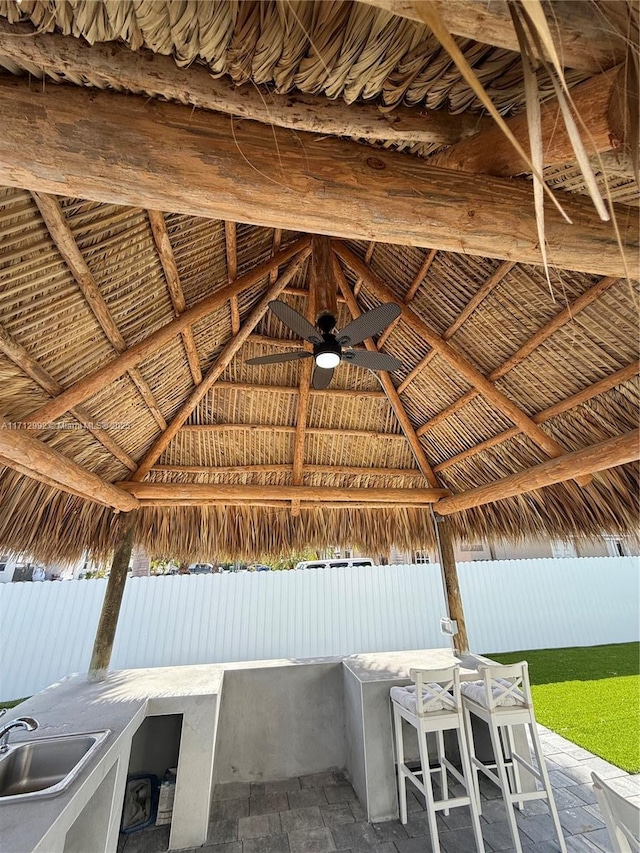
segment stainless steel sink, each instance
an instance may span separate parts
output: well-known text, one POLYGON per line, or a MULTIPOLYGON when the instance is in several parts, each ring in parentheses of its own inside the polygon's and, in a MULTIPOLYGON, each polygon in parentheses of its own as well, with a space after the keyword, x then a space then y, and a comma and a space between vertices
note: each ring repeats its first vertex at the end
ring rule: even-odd
POLYGON ((36 739, 30 741, 11 745, 6 753, 0 756, 0 803, 26 798, 55 795, 65 790, 88 763, 110 732, 106 730, 97 732, 83 733, 36 739))

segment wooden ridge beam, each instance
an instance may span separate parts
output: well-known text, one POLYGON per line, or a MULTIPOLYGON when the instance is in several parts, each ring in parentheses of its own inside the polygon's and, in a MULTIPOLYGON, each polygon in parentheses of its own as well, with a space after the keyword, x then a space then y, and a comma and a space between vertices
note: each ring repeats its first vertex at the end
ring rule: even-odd
MULTIPOLYGON (((163 270, 169 293, 176 315, 180 316, 186 309, 186 302, 175 258, 163 212, 149 209, 147 213, 154 240, 163 270)), ((181 333, 184 348, 193 380, 196 385, 202 381, 202 375, 199 358, 191 327, 186 327, 181 333)))
MULTIPOLYGON (((422 336, 433 349, 473 387, 515 424, 541 449, 552 458, 564 455, 564 448, 530 419, 518 406, 499 390, 423 320, 405 304, 401 306, 403 320, 418 334, 422 336)), ((357 274, 363 277, 371 291, 382 301, 393 301, 393 292, 378 279, 344 243, 335 240, 334 245, 338 256, 357 274)))
MULTIPOLYGON (((261 507, 279 509, 285 512, 289 511, 291 501, 264 500, 256 499, 244 500, 214 499, 200 498, 196 500, 185 498, 170 499, 166 498, 151 499, 141 499, 139 503, 141 508, 197 507, 212 506, 227 507, 231 505, 239 507, 261 507)), ((422 507, 410 504, 371 501, 362 506, 346 501, 315 501, 294 499, 299 501, 301 511, 312 509, 334 510, 341 509, 353 511, 380 509, 388 511, 407 509, 421 509, 422 507)))
MULTIPOLYGON (((0 113, 5 121, 0 143, 0 184, 112 203, 314 233, 328 233, 348 238, 411 245, 535 264, 541 264, 532 188, 527 180, 474 176, 429 166, 419 159, 396 151, 377 150, 346 140, 299 133, 295 138, 286 130, 244 121, 232 130, 228 118, 177 104, 152 101, 133 95, 68 86, 49 86, 43 93, 19 79, 3 78, 0 82, 0 113)), ((568 224, 553 206, 546 211, 545 229, 549 262, 553 266, 603 275, 621 276, 636 266, 640 227, 639 210, 619 205, 616 209, 620 246, 611 223, 600 223, 589 199, 563 193, 562 205, 574 224, 568 224)))
MULTIPOLYGON (((256 473, 288 473, 292 471, 292 464, 262 464, 238 466, 226 466, 212 467, 192 465, 164 465, 156 464, 151 470, 155 472, 207 474, 228 474, 237 473, 241 474, 256 473)), ((423 475, 418 469, 410 468, 398 468, 364 467, 337 465, 319 465, 306 463, 304 467, 304 473, 308 474, 370 476, 418 477, 424 479, 423 475)))
POLYGON ((7 464, 22 473, 26 473, 34 479, 46 478, 47 485, 55 484, 60 490, 82 497, 86 500, 106 505, 120 511, 127 511, 138 507, 138 502, 134 497, 79 465, 59 451, 28 435, 25 431, 12 428, 11 423, 0 417, 0 455, 7 464))
MULTIPOLYGON (((624 143, 624 128, 618 111, 614 109, 621 86, 620 71, 617 66, 572 88, 570 94, 576 113, 584 119, 588 132, 583 140, 587 154, 599 153, 622 147, 624 143)), ((529 168, 500 128, 495 124, 427 159, 430 164, 471 173, 508 177, 530 172, 529 168)), ((541 103, 541 126, 543 161, 545 167, 575 162, 576 156, 557 99, 541 103)), ((525 112, 506 120, 506 124, 525 151, 530 151, 528 121, 525 112)))
MULTIPOLYGON (((534 351, 556 331, 568 322, 574 319, 576 315, 593 303, 619 280, 611 277, 604 277, 557 314, 535 333, 506 361, 488 375, 487 380, 492 383, 503 377, 534 351)), ((462 396, 436 415, 419 429, 419 434, 423 435, 450 415, 457 411, 477 396, 477 389, 462 396)))
POLYGON ((23 419, 23 423, 28 424, 39 422, 50 423, 73 407, 90 397, 133 367, 152 355, 172 340, 186 328, 216 310, 228 300, 233 293, 238 293, 259 283, 270 272, 273 267, 285 262, 308 247, 310 241, 308 237, 303 237, 285 248, 272 258, 258 265, 254 269, 240 277, 231 285, 224 286, 210 296, 206 297, 185 311, 182 315, 161 328, 139 343, 134 345, 103 367, 95 371, 68 388, 51 401, 23 419))
MULTIPOLYGON (((442 335, 443 340, 449 340, 468 319, 515 265, 513 262, 504 261, 478 290, 453 322, 442 335)), ((398 388, 398 393, 402 393, 419 373, 428 365, 435 355, 435 351, 431 350, 405 378, 398 388)))
MULTIPOLYGON (((53 397, 58 396, 64 390, 63 386, 48 373, 37 360, 0 325, 0 351, 44 390, 48 394, 53 397)), ((90 413, 82 407, 78 406, 70 410, 70 414, 80 423, 116 458, 126 467, 131 470, 136 470, 137 464, 134 459, 120 447, 104 429, 94 424, 94 419, 90 413)))
POLYGON ((285 286, 298 272, 304 263, 309 252, 308 248, 299 254, 279 277, 253 309, 241 329, 224 347, 200 384, 194 390, 180 408, 165 431, 161 434, 144 456, 132 477, 133 481, 141 481, 149 472, 164 450, 183 425, 191 413, 224 371, 240 348, 244 345, 250 333, 267 311, 269 302, 277 297, 285 286))
MULTIPOLYGON (((378 376, 391 406, 414 456, 419 469, 431 487, 438 488, 440 484, 427 458, 424 450, 389 375, 387 371, 378 371, 378 376)), ((344 275, 338 259, 334 256, 334 276, 343 295, 353 318, 357 318, 362 313, 344 275)), ((377 353, 377 347, 371 338, 364 341, 367 350, 377 353)))
POLYGON ((399 504, 415 506, 426 505, 434 502, 449 494, 447 489, 438 488, 422 489, 352 488, 346 489, 321 486, 280 486, 189 484, 177 483, 163 484, 133 481, 119 483, 122 490, 141 500, 174 500, 185 499, 193 501, 204 500, 221 500, 230 504, 237 500, 249 501, 254 500, 309 500, 318 502, 365 503, 399 504))
POLYGON ((452 144, 487 124, 486 119, 470 114, 455 116, 444 111, 398 106, 390 113, 382 112, 376 105, 363 103, 347 104, 342 100, 296 92, 281 95, 252 87, 240 87, 225 77, 214 78, 206 67, 194 63, 187 69, 178 67, 173 58, 148 51, 139 53, 113 42, 88 44, 83 40, 55 34, 37 33, 30 24, 12 24, 0 19, 0 55, 41 69, 108 84, 113 88, 146 93, 152 96, 292 130, 369 139, 393 140, 417 143, 452 144))
MULTIPOLYGON (((623 38, 614 32, 595 5, 575 0, 570 3, 553 3, 550 8, 548 21, 556 49, 564 66, 596 73, 622 61, 625 54, 625 46, 623 38)), ((519 52, 520 47, 512 22, 507 3, 500 0, 432 0, 432 4, 438 11, 450 33, 487 44, 519 52)), ((424 24, 424 17, 421 11, 423 0, 360 0, 366 3, 424 24)))
MULTIPOLYGON (((534 423, 543 423, 617 386, 631 379, 640 373, 640 360, 636 360, 625 367, 589 386, 533 416, 534 423)), ((439 472, 445 470, 460 462, 506 441, 520 433, 519 429, 515 427, 490 438, 454 456, 435 466, 434 471, 439 472)))
MULTIPOLYGON (((268 385, 244 382, 232 382, 218 381, 215 386, 215 390, 226 391, 251 392, 263 392, 299 394, 299 386, 268 385)), ((324 397, 346 397, 350 399, 380 399, 386 396, 383 391, 360 389, 339 389, 335 388, 321 389, 310 388, 310 395, 324 397)))
POLYGON ((547 486, 590 475, 597 472, 629 463, 640 459, 640 430, 636 429, 629 432, 575 452, 569 453, 480 487, 438 501, 435 511, 440 515, 447 515, 533 491, 547 486))
MULTIPOLYGON (((32 191, 32 196, 40 212, 52 239, 81 291, 95 318, 109 341, 119 355, 127 349, 127 345, 117 326, 93 276, 79 248, 58 201, 55 197, 32 191)), ((137 369, 130 367, 127 372, 158 425, 162 429, 166 428, 166 422, 149 386, 137 369)))
MULTIPOLYGON (((217 424, 184 424, 179 432, 189 433, 224 432, 230 431, 235 432, 249 431, 254 432, 265 432, 291 434, 295 433, 296 427, 288 425, 264 424, 221 423, 217 424)), ((358 429, 343 429, 337 430, 333 428, 308 427, 306 431, 308 435, 329 436, 334 438, 349 437, 360 437, 375 440, 399 440, 406 443, 406 437, 401 433, 392 433, 358 429)))

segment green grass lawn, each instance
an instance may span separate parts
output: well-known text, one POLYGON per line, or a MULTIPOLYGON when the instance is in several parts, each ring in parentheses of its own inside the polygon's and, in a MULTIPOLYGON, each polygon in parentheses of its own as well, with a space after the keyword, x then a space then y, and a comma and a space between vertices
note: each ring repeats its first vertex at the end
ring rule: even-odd
POLYGON ((550 729, 617 766, 631 773, 640 772, 640 643, 527 651, 486 655, 504 664, 528 660, 536 720, 550 729))

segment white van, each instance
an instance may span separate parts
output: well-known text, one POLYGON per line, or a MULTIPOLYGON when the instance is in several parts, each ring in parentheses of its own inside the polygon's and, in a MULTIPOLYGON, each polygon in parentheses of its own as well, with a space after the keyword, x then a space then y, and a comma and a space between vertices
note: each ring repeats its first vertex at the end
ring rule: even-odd
POLYGON ((336 559, 332 559, 300 562, 295 566, 295 570, 304 569, 345 568, 360 567, 372 567, 374 564, 371 558, 360 557, 362 558, 336 559))

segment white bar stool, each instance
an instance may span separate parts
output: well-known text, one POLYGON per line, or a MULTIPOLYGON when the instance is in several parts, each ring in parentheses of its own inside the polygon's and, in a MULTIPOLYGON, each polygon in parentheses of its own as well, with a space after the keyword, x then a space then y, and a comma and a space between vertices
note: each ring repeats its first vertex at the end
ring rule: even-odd
POLYGON ((440 851, 436 812, 444 810, 447 815, 452 807, 470 806, 472 826, 478 853, 484 853, 484 849, 468 751, 465 735, 458 667, 435 670, 424 670, 412 669, 409 673, 415 684, 405 687, 392 687, 390 693, 393 712, 401 823, 407 823, 407 806, 406 783, 407 777, 423 795, 425 799, 433 853, 440 851), (421 770, 414 772, 405 764, 404 744, 402 726, 403 719, 417 730, 421 770), (456 730, 462 766, 462 774, 445 756, 444 731, 456 730), (467 795, 459 797, 449 797, 447 776, 448 772, 464 786, 467 795), (427 733, 434 733, 436 737, 438 763, 434 768, 430 767, 427 743, 427 733), (434 800, 432 776, 439 773, 442 799, 434 800))
POLYGON ((505 804, 509 827, 517 853, 523 853, 513 805, 518 802, 520 809, 524 801, 547 798, 552 818, 562 853, 566 853, 566 846, 536 725, 526 662, 511 665, 478 666, 478 670, 482 677, 481 681, 462 683, 461 688, 469 752, 479 812, 481 812, 478 771, 482 772, 501 789, 505 804), (471 713, 485 721, 489 728, 495 763, 487 765, 476 759, 471 722, 471 713), (516 753, 512 728, 515 724, 528 727, 537 767, 533 766, 527 759, 516 753), (523 792, 520 783, 520 767, 531 773, 543 789, 532 792, 523 792))

